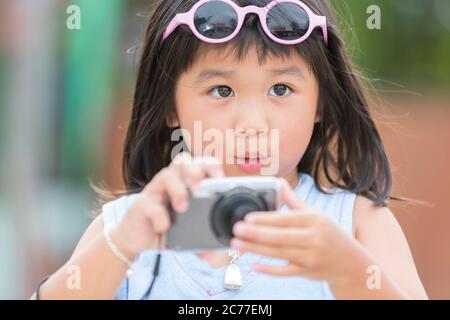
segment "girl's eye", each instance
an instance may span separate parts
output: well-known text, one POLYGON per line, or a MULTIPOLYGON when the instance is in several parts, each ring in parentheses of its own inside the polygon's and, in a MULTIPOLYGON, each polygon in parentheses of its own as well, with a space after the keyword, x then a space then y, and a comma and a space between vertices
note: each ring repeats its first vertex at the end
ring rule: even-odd
POLYGON ((234 96, 234 92, 233 91, 230 87, 226 86, 219 86, 210 90, 210 92, 215 98, 222 99, 234 96))
POLYGON ((274 96, 283 97, 289 95, 290 92, 292 91, 290 87, 286 85, 282 84, 279 84, 275 85, 270 89, 269 94, 274 96))

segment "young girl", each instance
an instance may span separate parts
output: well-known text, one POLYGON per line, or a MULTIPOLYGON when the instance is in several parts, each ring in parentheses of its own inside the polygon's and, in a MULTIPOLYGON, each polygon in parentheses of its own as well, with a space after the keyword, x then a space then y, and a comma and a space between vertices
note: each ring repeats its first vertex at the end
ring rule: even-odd
POLYGON ((41 285, 37 292, 40 299, 383 299, 426 299, 427 295, 418 276, 410 250, 400 227, 387 206, 391 189, 391 173, 383 145, 368 109, 365 93, 345 52, 345 48, 327 0, 295 0, 158 0, 151 15, 143 46, 131 119, 124 152, 123 171, 127 194, 103 206, 103 210, 86 231, 68 262, 41 285), (273 212, 248 214, 246 218, 234 225, 231 246, 241 254, 234 262, 241 270, 242 283, 239 289, 224 289, 225 270, 231 259, 226 252, 218 250, 202 252, 165 250, 161 252, 160 268, 156 281, 152 273, 158 254, 158 239, 170 229, 167 200, 180 215, 188 206, 188 190, 195 190, 204 177, 259 175, 263 160, 278 161, 275 176, 282 180, 281 196, 282 206, 273 212), (277 129, 278 146, 265 155, 258 149, 249 149, 234 157, 235 163, 225 162, 229 150, 217 158, 202 157, 205 145, 186 142, 190 152, 179 154, 173 159, 176 142, 171 139, 173 131, 182 128, 192 135, 196 121, 200 121, 204 129, 215 129, 224 134, 230 128, 248 143, 255 140, 268 144, 277 129), (78 267, 80 284, 75 290, 67 284, 74 266, 78 267), (318 178, 325 177, 331 188, 326 188, 318 178))

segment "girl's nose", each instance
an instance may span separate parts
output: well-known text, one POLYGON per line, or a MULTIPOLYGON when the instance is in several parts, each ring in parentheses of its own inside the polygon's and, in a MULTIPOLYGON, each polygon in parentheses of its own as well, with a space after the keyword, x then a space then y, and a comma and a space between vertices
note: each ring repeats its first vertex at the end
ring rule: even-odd
POLYGON ((267 134, 269 130, 269 120, 263 103, 254 102, 242 103, 237 106, 235 115, 235 126, 236 134, 240 135, 244 134, 247 136, 260 135, 267 134))

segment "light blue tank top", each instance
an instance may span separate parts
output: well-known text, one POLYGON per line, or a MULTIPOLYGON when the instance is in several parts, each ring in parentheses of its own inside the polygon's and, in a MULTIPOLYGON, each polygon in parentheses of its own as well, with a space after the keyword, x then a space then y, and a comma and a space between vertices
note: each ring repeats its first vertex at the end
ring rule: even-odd
MULTIPOLYGON (((235 263, 239 266, 242 276, 242 285, 240 289, 225 289, 223 284, 226 266, 217 269, 213 268, 204 260, 200 258, 192 251, 179 252, 171 250, 164 250, 162 255, 159 275, 156 279, 149 299, 205 300, 244 299, 335 299, 327 282, 311 280, 300 276, 274 276, 255 272, 251 269, 252 263, 259 262, 272 265, 283 265, 287 261, 259 255, 248 252, 242 255, 235 263)), ((295 189, 297 195, 311 206, 335 221, 352 237, 352 227, 353 208, 356 194, 340 189, 326 189, 330 194, 326 194, 318 190, 312 177, 305 173, 300 173, 300 183, 295 189)), ((139 255, 134 265, 134 276, 129 279, 125 278, 117 291, 116 299, 141 299, 150 285, 156 254, 156 250, 146 250, 139 255)), ((102 212, 103 221, 105 226, 119 222, 126 213, 128 208, 136 198, 138 194, 134 194, 119 198, 104 205, 102 212)), ((282 206, 281 211, 289 214, 289 208, 282 206)))

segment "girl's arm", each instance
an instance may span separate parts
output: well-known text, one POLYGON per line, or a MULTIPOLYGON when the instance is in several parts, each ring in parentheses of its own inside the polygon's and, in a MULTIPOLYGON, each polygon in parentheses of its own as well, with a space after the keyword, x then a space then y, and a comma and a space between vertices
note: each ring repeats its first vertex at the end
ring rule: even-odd
POLYGON ((303 276, 311 279, 327 281, 336 299, 428 299, 418 275, 407 242, 399 225, 388 208, 372 207, 369 199, 358 197, 354 206, 354 231, 356 238, 349 235, 333 220, 321 213, 298 197, 285 180, 281 192, 281 199, 290 208, 292 214, 266 213, 252 213, 247 215, 243 221, 235 224, 233 231, 235 237, 230 244, 237 249, 286 260, 286 265, 255 264, 256 271, 279 276, 303 276))
POLYGON ((428 299, 427 295, 419 277, 416 268, 409 246, 400 226, 389 208, 373 207, 370 200, 359 195, 355 201, 353 225, 355 236, 360 244, 368 251, 371 257, 359 257, 360 263, 355 263, 355 270, 354 277, 348 279, 339 284, 335 283, 333 289, 336 296, 343 299, 360 297, 375 298, 395 298, 428 299), (377 276, 381 276, 379 289, 376 286, 377 276), (368 271, 368 264, 372 266, 368 271), (372 263, 372 259, 377 263, 372 263))
MULTIPOLYGON (((224 176, 222 166, 219 160, 214 158, 206 158, 192 159, 189 154, 180 153, 169 166, 161 170, 149 183, 139 195, 130 207, 121 221, 110 229, 110 236, 115 245, 132 261, 143 250, 157 248, 158 234, 165 234, 170 227, 170 219, 166 201, 169 200, 173 208, 179 213, 185 211, 188 206, 188 188, 192 189, 197 187, 205 176, 220 177, 224 176)), ((69 261, 55 273, 41 286, 40 293, 41 299, 113 299, 120 284, 124 278, 128 265, 116 256, 109 247, 103 234, 103 224, 101 216, 98 216, 86 231, 69 261), (78 279, 80 284, 79 289, 75 285, 78 279)), ((35 294, 30 298, 35 299, 35 294)))
MULTIPOLYGON (((117 289, 124 277, 128 267, 129 266, 112 253, 105 240, 103 234, 103 223, 100 215, 91 224, 86 231, 81 239, 69 261, 56 272, 41 286, 40 293, 41 299, 111 299, 115 297, 115 293, 117 289), (79 281, 80 284, 79 289, 74 286, 74 281, 79 281), (79 275, 78 279, 74 278, 79 275)), ((122 251, 125 247, 116 226, 112 228, 110 234, 112 239, 122 251)), ((126 253, 130 258, 132 253, 126 253)), ((35 293, 30 299, 35 299, 35 293)))

